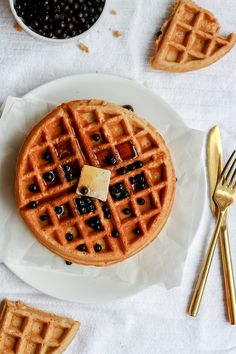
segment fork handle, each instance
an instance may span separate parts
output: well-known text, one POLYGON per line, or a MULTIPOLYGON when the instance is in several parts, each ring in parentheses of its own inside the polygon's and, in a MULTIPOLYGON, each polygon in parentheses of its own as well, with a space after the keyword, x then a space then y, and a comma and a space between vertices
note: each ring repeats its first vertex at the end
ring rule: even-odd
POLYGON ((234 281, 233 270, 229 241, 228 233, 226 224, 225 225, 221 227, 220 245, 221 243, 221 255, 223 268, 224 278, 226 296, 226 300, 228 312, 229 319, 230 323, 235 325, 236 323, 236 300, 235 285, 234 281))
POLYGON ((219 235, 219 233, 223 219, 226 210, 219 212, 215 229, 212 235, 210 243, 204 260, 199 274, 195 288, 193 294, 188 311, 189 315, 193 316, 197 316, 204 290, 209 272, 213 257, 217 242, 219 235))

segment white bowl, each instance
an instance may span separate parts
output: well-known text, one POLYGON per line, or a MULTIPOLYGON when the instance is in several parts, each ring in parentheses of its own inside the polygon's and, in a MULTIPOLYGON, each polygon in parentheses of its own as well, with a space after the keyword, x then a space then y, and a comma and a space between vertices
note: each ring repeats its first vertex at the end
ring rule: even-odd
MULTIPOLYGON (((105 0, 105 2, 103 10, 101 14, 97 20, 90 28, 79 35, 72 37, 64 39, 51 38, 45 37, 37 33, 29 28, 22 20, 17 14, 14 6, 15 0, 9 0, 10 7, 13 15, 18 24, 29 34, 36 39, 42 40, 47 42, 50 43, 57 43, 57 44, 74 41, 74 40, 78 40, 82 38, 88 34, 97 27, 97 26, 103 17, 105 13, 107 6, 107 0, 105 0)), ((38 0, 34 0, 32 1, 36 1, 38 0)))

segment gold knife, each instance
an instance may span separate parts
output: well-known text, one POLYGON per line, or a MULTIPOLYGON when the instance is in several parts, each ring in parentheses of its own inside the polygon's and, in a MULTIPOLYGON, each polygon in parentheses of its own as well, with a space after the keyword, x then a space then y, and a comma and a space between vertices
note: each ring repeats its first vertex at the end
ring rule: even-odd
MULTIPOLYGON (((229 320, 231 324, 236 324, 236 302, 235 285, 234 280, 232 263, 227 226, 227 215, 226 215, 222 224, 221 231, 220 243, 221 247, 221 255, 222 261, 225 287, 227 308, 228 312, 229 320)), ((212 198, 218 177, 222 170, 224 165, 220 131, 217 125, 210 130, 208 138, 207 149, 207 156, 208 178, 210 195, 211 209, 216 218, 218 212, 217 207, 212 198)))

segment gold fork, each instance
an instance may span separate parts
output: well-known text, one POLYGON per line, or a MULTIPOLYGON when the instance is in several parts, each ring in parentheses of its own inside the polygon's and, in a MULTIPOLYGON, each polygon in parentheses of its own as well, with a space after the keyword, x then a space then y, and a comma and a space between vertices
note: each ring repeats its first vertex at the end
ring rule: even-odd
POLYGON ((229 207, 233 202, 235 198, 236 194, 236 184, 235 180, 236 174, 236 168, 234 168, 235 164, 236 164, 235 151, 234 151, 227 162, 217 182, 213 197, 214 200, 218 207, 219 212, 216 225, 203 263, 199 274, 195 288, 188 311, 189 315, 193 316, 197 315, 206 283, 211 264, 219 235, 221 224, 224 219, 227 215, 227 211, 229 207))

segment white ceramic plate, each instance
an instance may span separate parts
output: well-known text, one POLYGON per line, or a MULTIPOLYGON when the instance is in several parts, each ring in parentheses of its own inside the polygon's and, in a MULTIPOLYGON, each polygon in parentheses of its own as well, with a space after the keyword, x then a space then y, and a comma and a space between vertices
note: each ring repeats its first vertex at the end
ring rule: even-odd
MULTIPOLYGON (((138 114, 145 117, 153 117, 151 123, 155 124, 155 119, 158 119, 159 123, 173 123, 180 126, 186 126, 180 116, 158 96, 135 82, 130 80, 112 76, 97 74, 85 74, 83 75, 70 76, 50 82, 31 91, 25 96, 48 101, 59 102, 68 101, 80 98, 99 98, 120 104, 120 105, 129 104, 133 106, 138 114)), ((131 295, 143 290, 144 286, 127 284, 121 281, 100 280, 68 273, 62 274, 52 270, 43 270, 38 268, 30 267, 14 266, 8 263, 7 265, 17 276, 30 285, 42 292, 48 295, 65 300, 86 303, 102 303, 131 295)), ((204 208, 206 197, 206 183, 203 162, 195 207, 195 218, 194 231, 197 232, 198 227, 204 208)))

